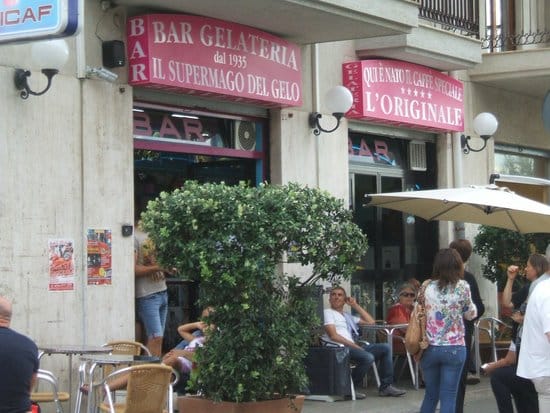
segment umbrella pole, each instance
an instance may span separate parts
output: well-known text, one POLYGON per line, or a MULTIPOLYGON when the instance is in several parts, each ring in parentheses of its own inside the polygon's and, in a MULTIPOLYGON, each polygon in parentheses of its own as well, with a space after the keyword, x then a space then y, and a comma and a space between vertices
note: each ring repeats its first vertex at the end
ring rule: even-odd
MULTIPOLYGON (((461 144, 461 133, 455 132, 453 133, 447 133, 448 138, 450 138, 452 142, 453 168, 453 173, 454 187, 459 188, 463 187, 463 166, 462 161, 463 156, 461 144)), ((454 239, 465 239, 465 227, 464 222, 454 221, 454 239)), ((451 72, 451 76, 454 77, 453 72, 451 72)))

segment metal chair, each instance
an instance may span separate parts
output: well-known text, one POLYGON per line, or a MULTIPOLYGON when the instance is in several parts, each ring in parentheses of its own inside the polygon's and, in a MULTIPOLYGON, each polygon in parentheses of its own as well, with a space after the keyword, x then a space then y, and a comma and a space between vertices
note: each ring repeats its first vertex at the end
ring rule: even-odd
MULTIPOLYGON (((405 339, 403 336, 396 334, 391 334, 392 339, 400 340, 403 344, 403 351, 396 350, 395 343, 392 347, 394 363, 394 369, 398 361, 402 357, 404 357, 409 369, 411 380, 414 387, 417 391, 419 388, 419 365, 414 361, 413 357, 404 347, 405 339)), ((387 342, 387 332, 380 330, 378 337, 379 342, 387 342)), ((403 365, 397 377, 396 381, 399 380, 403 372, 405 365, 403 365)))
MULTIPOLYGON (((320 338, 322 345, 327 346, 340 347, 344 347, 344 345, 331 340, 325 337, 320 338)), ((375 361, 372 365, 372 369, 377 385, 378 389, 381 384, 376 364, 375 361)), ((352 400, 356 400, 355 391, 353 380, 349 380, 351 381, 351 388, 350 388, 352 400)), ((350 377, 352 369, 356 367, 352 363, 350 366, 350 377)), ((364 341, 357 341, 360 343, 370 344, 368 342, 364 341)))
POLYGON ((31 392, 30 398, 33 402, 40 403, 46 403, 50 402, 55 403, 56 409, 56 413, 63 413, 63 408, 61 403, 69 400, 71 395, 67 392, 60 392, 58 389, 58 381, 56 376, 51 372, 40 368, 37 373, 37 384, 33 392, 31 392), (47 392, 37 391, 38 388, 41 382, 45 382, 51 387, 51 391, 47 392))
POLYGON ((98 406, 101 411, 112 413, 145 413, 154 411, 163 412, 167 406, 168 413, 173 413, 173 393, 172 386, 179 380, 179 374, 170 367, 162 364, 141 364, 117 370, 113 372, 102 380, 92 386, 92 391, 95 397, 105 395, 106 401, 101 402, 98 406), (115 403, 112 396, 113 390, 110 384, 114 382, 120 383, 121 380, 126 382, 126 397, 124 402, 120 403, 115 403))
POLYGON ((491 317, 482 317, 475 322, 474 329, 474 338, 475 360, 476 373, 479 377, 481 362, 481 347, 491 348, 492 362, 497 361, 497 352, 499 351, 508 349, 511 341, 511 339, 499 339, 505 331, 509 330, 511 333, 512 327, 497 318, 491 317))

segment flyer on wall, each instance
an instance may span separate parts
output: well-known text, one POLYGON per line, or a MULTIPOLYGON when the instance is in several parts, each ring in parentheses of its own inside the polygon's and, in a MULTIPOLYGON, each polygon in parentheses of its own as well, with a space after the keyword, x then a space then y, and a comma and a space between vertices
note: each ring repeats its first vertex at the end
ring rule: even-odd
POLYGON ((88 229, 87 234, 87 285, 110 285, 111 283, 112 272, 111 263, 112 234, 110 229, 88 229))
POLYGON ((50 239, 48 242, 49 268, 49 276, 48 291, 70 291, 74 290, 75 269, 74 252, 74 241, 69 239, 50 239))

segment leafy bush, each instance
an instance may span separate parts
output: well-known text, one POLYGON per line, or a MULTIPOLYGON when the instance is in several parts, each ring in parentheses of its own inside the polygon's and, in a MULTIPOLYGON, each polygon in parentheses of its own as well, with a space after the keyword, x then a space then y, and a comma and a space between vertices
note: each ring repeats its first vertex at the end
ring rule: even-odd
POLYGON ((200 281, 200 306, 213 305, 216 310, 208 320, 217 326, 216 332, 210 336, 206 345, 197 352, 197 366, 191 381, 194 388, 213 400, 237 401, 264 400, 300 392, 307 382, 303 364, 312 330, 320 323, 315 312, 316 298, 314 292, 316 281, 327 280, 336 283, 351 276, 360 257, 366 253, 367 239, 352 221, 351 212, 344 208, 342 202, 325 192, 291 183, 285 186, 263 185, 253 188, 244 185, 202 184, 187 182, 183 187, 170 193, 162 193, 156 201, 151 201, 142 217, 142 225, 157 247, 158 260, 162 265, 175 267, 180 277, 200 281), (311 266, 311 276, 303 281, 292 275, 281 273, 279 264, 285 260, 311 266))
POLYGON ((486 278, 493 282, 497 282, 500 291, 506 282, 506 269, 508 265, 513 264, 520 266, 524 266, 530 254, 537 252, 544 254, 547 246, 550 242, 550 234, 522 234, 515 231, 487 226, 481 226, 474 240, 473 251, 486 259, 486 263, 482 265, 482 275, 486 278))

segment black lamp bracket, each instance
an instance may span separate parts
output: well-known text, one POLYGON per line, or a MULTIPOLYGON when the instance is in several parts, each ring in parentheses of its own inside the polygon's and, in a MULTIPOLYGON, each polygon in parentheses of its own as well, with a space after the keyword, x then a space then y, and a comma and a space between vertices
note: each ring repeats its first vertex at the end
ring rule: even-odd
POLYGON ((322 118, 322 114, 318 112, 314 112, 309 115, 309 124, 313 131, 314 135, 319 136, 321 132, 327 133, 331 133, 337 130, 340 124, 341 119, 344 115, 344 113, 333 113, 332 115, 336 118, 337 122, 335 126, 331 129, 324 129, 320 124, 320 119, 322 118))
POLYGON ((28 84, 28 79, 31 75, 31 72, 23 69, 16 69, 15 72, 14 81, 16 89, 21 91, 20 96, 23 99, 27 99, 29 95, 39 96, 42 95, 48 91, 51 85, 53 76, 55 76, 59 71, 56 69, 42 69, 42 73, 47 77, 47 83, 46 88, 39 92, 35 92, 31 90, 28 84))
POLYGON ((471 152, 480 152, 485 149, 488 139, 492 136, 486 136, 484 135, 480 136, 483 140, 483 146, 477 149, 472 148, 469 144, 469 142, 471 138, 468 134, 468 136, 464 135, 461 135, 461 147, 463 151, 464 154, 467 154, 471 152))

